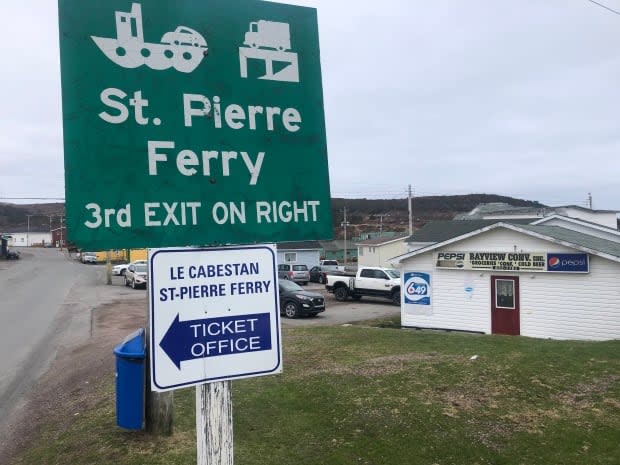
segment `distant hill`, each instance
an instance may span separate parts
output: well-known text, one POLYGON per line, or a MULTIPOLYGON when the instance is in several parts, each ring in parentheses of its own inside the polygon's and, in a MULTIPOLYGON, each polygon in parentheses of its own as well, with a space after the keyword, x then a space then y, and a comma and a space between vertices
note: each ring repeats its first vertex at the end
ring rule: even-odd
MULTIPOLYGON (((408 232, 408 199, 354 199, 332 198, 332 211, 334 222, 334 233, 336 237, 343 237, 343 229, 342 225, 345 205, 347 210, 348 236, 352 237, 360 233, 377 231, 381 229, 385 231, 408 232)), ((467 195, 414 197, 412 201, 412 207, 415 227, 421 227, 429 221, 451 219, 457 214, 468 212, 480 204, 500 202, 519 207, 531 206, 537 208, 546 206, 538 202, 491 194, 471 194, 467 195)))
POLYGON ((50 215, 51 219, 52 229, 60 226, 60 216, 65 216, 64 203, 58 202, 56 203, 30 204, 19 204, 0 203, 0 232, 9 232, 26 231, 29 222, 31 231, 50 231, 50 215))
MULTIPOLYGON (((408 230, 408 199, 354 199, 332 198, 333 222, 335 237, 342 237, 344 231, 342 226, 344 209, 346 206, 349 237, 365 232, 374 232, 379 230, 404 232, 408 230)), ((453 218, 456 214, 470 211, 481 203, 501 202, 516 206, 530 206, 539 208, 545 206, 537 202, 490 194, 471 194, 467 195, 413 197, 413 210, 415 221, 415 227, 419 227, 432 220, 453 218)), ((54 229, 60 225, 59 217, 65 214, 64 203, 30 204, 23 205, 0 203, 0 232, 26 231, 29 216, 30 216, 30 231, 50 231, 50 215, 54 229)))

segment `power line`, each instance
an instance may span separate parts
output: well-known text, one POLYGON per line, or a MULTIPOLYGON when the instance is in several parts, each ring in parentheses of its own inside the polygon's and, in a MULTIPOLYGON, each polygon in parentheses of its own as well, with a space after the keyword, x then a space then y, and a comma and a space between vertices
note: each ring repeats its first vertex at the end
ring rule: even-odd
POLYGON ((615 10, 603 4, 597 2, 593 0, 586 0, 588 1, 591 3, 592 3, 613 13, 620 16, 620 11, 615 10))

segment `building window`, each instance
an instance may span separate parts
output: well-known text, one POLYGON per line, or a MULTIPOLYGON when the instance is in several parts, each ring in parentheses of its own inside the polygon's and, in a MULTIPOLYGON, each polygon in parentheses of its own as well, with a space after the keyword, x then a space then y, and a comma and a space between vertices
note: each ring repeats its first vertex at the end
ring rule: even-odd
POLYGON ((506 280, 496 279, 496 308, 515 309, 515 304, 514 291, 515 281, 511 280, 506 280))
POLYGON ((295 252, 288 252, 284 253, 284 259, 285 263, 292 263, 297 261, 297 253, 295 252))
POLYGON ((364 255, 364 247, 360 247, 359 250, 359 255, 362 256, 364 255))

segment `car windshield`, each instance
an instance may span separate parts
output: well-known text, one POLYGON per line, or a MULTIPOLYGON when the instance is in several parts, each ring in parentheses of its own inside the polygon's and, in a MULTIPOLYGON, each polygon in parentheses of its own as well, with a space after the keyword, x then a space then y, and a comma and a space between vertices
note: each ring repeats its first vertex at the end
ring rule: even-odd
POLYGON ((286 280, 282 280, 280 281, 279 282, 279 286, 281 290, 286 291, 303 291, 303 288, 302 288, 297 284, 292 281, 286 280))
POLYGON ((293 268, 294 271, 307 271, 308 269, 306 265, 294 265, 293 268))
POLYGON ((145 264, 136 264, 135 267, 135 272, 140 273, 146 273, 147 271, 147 265, 145 264))
POLYGON ((400 277, 400 273, 398 270, 392 269, 386 269, 387 274, 392 278, 398 278, 400 277))

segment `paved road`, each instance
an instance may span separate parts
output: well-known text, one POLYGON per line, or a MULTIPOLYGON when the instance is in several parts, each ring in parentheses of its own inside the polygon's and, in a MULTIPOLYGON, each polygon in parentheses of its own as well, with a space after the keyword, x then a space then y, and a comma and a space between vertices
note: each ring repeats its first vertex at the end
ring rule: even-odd
POLYGON ((21 259, 17 261, 0 261, 0 368, 0 436, 10 421, 10 414, 19 408, 38 377, 43 374, 61 346, 73 346, 90 336, 91 312, 97 305, 115 300, 128 292, 121 286, 105 286, 105 269, 103 265, 84 265, 57 249, 21 249, 21 259))

